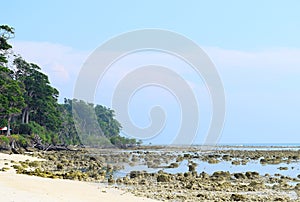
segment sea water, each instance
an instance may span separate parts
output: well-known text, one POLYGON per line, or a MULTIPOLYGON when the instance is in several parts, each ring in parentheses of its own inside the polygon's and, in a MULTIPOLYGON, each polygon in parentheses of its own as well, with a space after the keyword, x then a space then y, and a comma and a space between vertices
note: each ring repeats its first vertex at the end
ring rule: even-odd
MULTIPOLYGON (((228 171, 231 173, 240 173, 250 171, 255 171, 263 175, 268 174, 272 175, 279 174, 295 178, 300 174, 300 167, 299 162, 295 161, 288 163, 283 162, 279 164, 262 164, 257 160, 251 160, 245 165, 232 165, 231 161, 225 161, 223 160, 215 164, 211 164, 205 161, 197 159, 189 159, 198 164, 197 165, 196 170, 198 173, 205 172, 209 174, 212 174, 217 171, 228 171), (279 167, 287 167, 287 170, 279 170, 279 167)), ((224 145, 213 148, 216 150, 228 150, 251 151, 286 150, 300 151, 300 144, 251 144, 253 145, 245 144, 240 144, 236 145, 224 145)), ((118 171, 114 173, 114 178, 124 177, 132 171, 145 171, 149 173, 154 173, 162 170, 165 172, 173 174, 180 173, 188 172, 188 160, 184 160, 179 163, 179 167, 175 168, 162 168, 167 165, 164 165, 160 168, 148 168, 147 165, 139 164, 133 166, 127 165, 129 164, 124 165, 124 169, 118 171)), ((174 151, 174 154, 179 155, 187 152, 174 151)), ((171 163, 176 161, 174 159, 171 163)))

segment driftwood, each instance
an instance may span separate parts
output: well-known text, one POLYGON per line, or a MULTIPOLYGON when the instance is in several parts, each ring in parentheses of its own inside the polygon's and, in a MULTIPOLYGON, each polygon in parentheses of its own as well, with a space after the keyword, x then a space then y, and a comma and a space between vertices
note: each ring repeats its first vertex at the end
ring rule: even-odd
POLYGON ((33 148, 37 148, 38 150, 47 151, 58 151, 71 150, 73 150, 67 147, 69 146, 63 145, 56 145, 50 144, 44 143, 46 144, 42 143, 42 142, 41 138, 37 135, 35 135, 33 141, 34 142, 32 146, 33 148))
POLYGON ((23 154, 24 152, 24 151, 18 144, 15 140, 13 140, 10 145, 11 149, 11 151, 15 154, 23 154))
POLYGON ((0 146, 0 150, 3 151, 7 151, 11 152, 15 154, 23 154, 26 150, 26 152, 43 151, 77 151, 84 147, 82 146, 69 146, 64 144, 62 145, 56 145, 45 143, 42 142, 41 138, 37 135, 35 135, 32 140, 30 145, 26 146, 28 147, 23 147, 19 145, 17 141, 13 139, 10 140, 12 141, 8 144, 1 144, 0 146))

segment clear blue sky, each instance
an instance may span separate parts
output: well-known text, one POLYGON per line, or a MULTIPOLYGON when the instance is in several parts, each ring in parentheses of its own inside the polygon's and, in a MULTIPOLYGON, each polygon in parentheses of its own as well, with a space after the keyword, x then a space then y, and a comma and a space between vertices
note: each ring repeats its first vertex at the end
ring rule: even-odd
MULTIPOLYGON (((174 0, 154 1, 83 1, 79 3, 75 1, 36 1, 32 0, 24 1, 11 0, 1 2, 0 24, 7 24, 15 27, 16 35, 12 42, 18 52, 31 62, 38 63, 49 76, 51 81, 61 93, 61 97, 71 97, 76 76, 82 64, 88 55, 103 42, 119 34, 133 30, 147 28, 158 28, 170 30, 181 34, 191 39, 200 45, 208 54, 215 63, 223 82, 226 93, 226 118, 223 133, 219 143, 253 143, 262 142, 287 143, 300 142, 300 37, 300 2, 296 0, 279 1, 273 0, 260 1, 256 0, 248 1, 215 1, 178 1, 174 0)), ((162 137, 151 141, 158 143, 168 143, 168 139, 162 137)))
POLYGON ((99 43, 117 34, 135 29, 146 28, 162 28, 176 31, 191 38, 202 45, 213 46, 243 50, 249 50, 273 47, 300 47, 300 42, 297 38, 300 34, 299 8, 300 4, 297 0, 284 2, 275 0, 263 1, 215 1, 190 1, 186 2, 173 0, 159 1, 93 1, 89 0, 79 3, 72 1, 61 1, 57 0, 49 1, 21 1, 13 0, 1 2, 1 22, 13 25, 17 31, 16 40, 45 41, 67 45, 76 48, 89 50, 94 48, 99 43))

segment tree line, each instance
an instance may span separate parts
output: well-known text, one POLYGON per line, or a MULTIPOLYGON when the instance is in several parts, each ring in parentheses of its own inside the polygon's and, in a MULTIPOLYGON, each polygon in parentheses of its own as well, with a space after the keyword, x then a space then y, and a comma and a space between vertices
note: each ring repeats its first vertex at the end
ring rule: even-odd
POLYGON ((141 142, 120 136, 121 125, 115 118, 115 114, 113 110, 101 105, 95 105, 81 100, 71 99, 65 99, 63 104, 58 103, 59 91, 52 86, 49 81, 48 76, 41 71, 41 67, 33 63, 29 63, 19 55, 14 55, 12 47, 8 42, 9 39, 13 38, 15 33, 13 28, 7 25, 0 25, 0 126, 7 126, 8 129, 5 135, 1 135, 0 140, 0 144, 4 144, 12 141, 18 141, 20 145, 28 146, 36 135, 45 143, 56 145, 77 145, 100 146, 109 146, 113 145, 122 146, 130 144, 133 145, 141 142))

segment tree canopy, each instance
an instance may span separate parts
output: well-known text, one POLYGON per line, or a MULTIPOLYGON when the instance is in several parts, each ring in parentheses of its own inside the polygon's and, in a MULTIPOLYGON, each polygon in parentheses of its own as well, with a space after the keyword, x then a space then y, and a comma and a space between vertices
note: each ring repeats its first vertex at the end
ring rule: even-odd
POLYGON ((0 127, 7 126, 8 128, 6 135, 10 137, 11 133, 18 135, 29 142, 31 138, 38 136, 42 142, 56 145, 60 144, 69 145, 108 146, 116 145, 121 146, 129 144, 136 144, 135 139, 130 139, 120 136, 121 125, 115 118, 115 114, 113 110, 101 105, 95 105, 81 100, 71 99, 65 99, 64 103, 58 104, 59 91, 52 86, 47 75, 41 71, 42 68, 36 64, 27 62, 23 57, 12 54, 12 47, 8 42, 14 35, 14 29, 7 25, 1 25, 0 28, 0 127), (10 58, 10 63, 7 58, 10 58))

